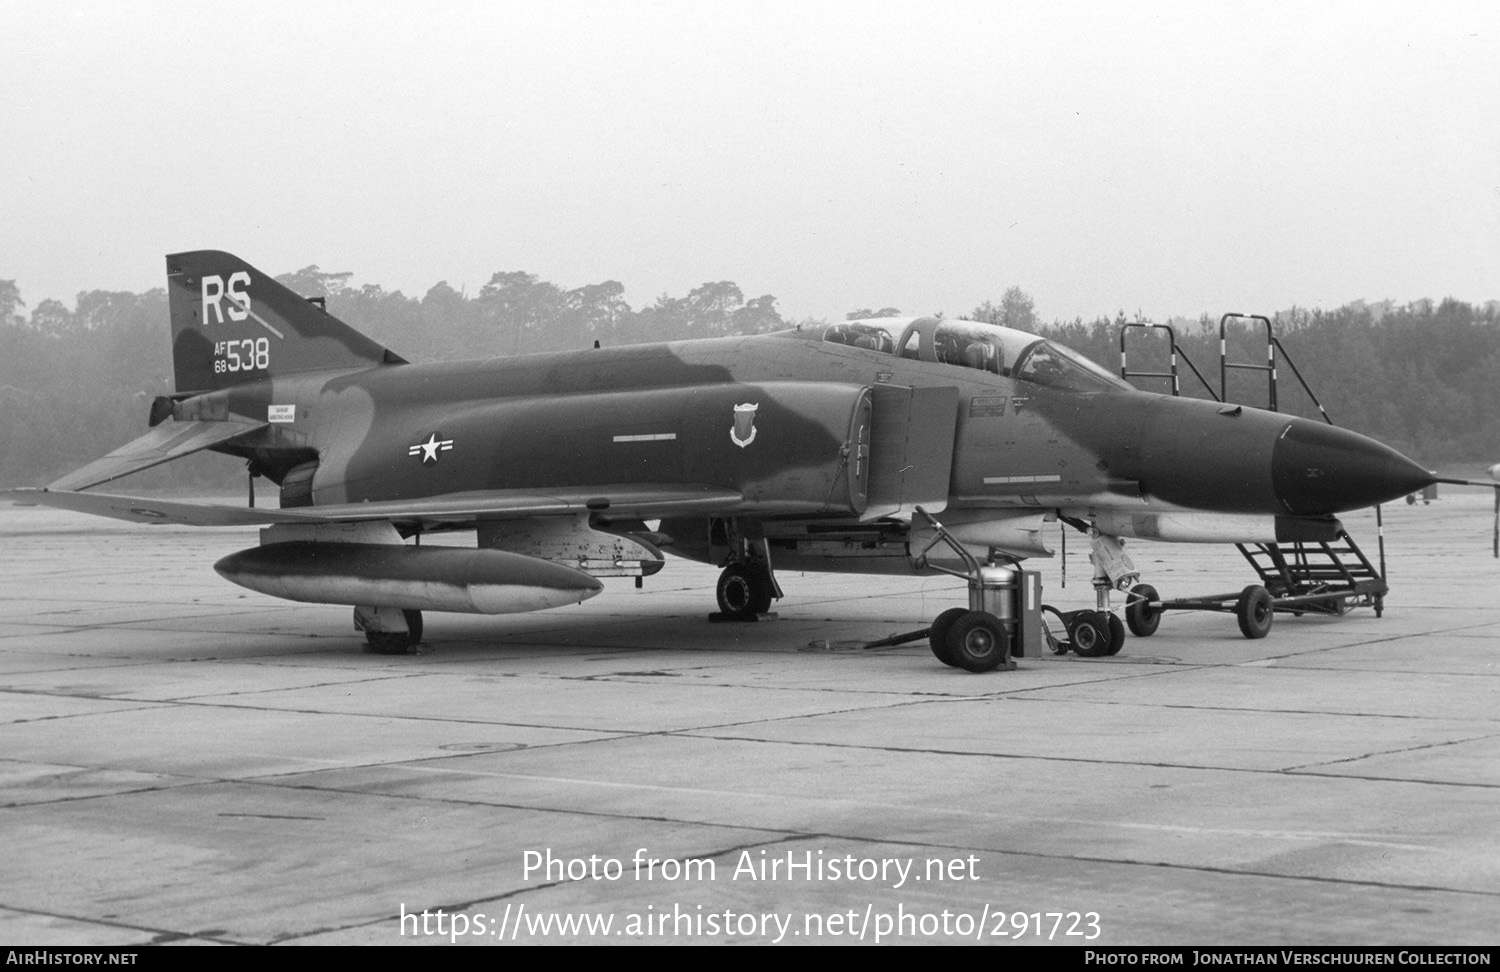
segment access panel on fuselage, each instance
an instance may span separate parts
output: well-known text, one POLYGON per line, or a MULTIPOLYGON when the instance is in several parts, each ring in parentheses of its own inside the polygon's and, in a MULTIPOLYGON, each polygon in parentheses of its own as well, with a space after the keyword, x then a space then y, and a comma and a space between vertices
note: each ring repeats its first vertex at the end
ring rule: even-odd
POLYGON ((873 426, 868 502, 862 518, 868 520, 913 510, 918 505, 935 514, 946 507, 949 495, 957 423, 958 393, 957 387, 912 387, 876 384, 872 386, 873 426))

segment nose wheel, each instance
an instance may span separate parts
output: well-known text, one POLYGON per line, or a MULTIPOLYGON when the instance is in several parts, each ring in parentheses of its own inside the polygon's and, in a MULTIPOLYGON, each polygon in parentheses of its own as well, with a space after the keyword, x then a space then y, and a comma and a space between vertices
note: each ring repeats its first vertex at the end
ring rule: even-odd
POLYGON ((1106 657, 1118 654, 1125 642, 1125 626, 1118 616, 1108 611, 1084 610, 1061 612, 1049 605, 1044 605, 1042 610, 1056 617, 1060 628, 1066 635, 1066 640, 1060 640, 1049 634, 1053 652, 1060 655, 1071 651, 1082 657, 1106 657))

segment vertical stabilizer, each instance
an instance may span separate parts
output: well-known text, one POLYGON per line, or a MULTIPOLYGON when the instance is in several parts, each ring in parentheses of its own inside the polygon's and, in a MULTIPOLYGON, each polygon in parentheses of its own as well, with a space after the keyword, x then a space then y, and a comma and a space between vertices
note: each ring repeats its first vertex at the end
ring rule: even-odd
POLYGON ((298 372, 340 370, 404 363, 402 359, 244 261, 226 252, 203 250, 166 256, 176 392, 181 394, 205 392, 298 372))

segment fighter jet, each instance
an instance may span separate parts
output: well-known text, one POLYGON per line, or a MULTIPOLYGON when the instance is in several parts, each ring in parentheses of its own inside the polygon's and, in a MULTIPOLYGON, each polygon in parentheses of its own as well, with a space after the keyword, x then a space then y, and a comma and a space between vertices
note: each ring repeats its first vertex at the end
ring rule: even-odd
MULTIPOLYGON (((1089 534, 1101 587, 1122 588, 1139 577, 1121 550, 1121 538, 1217 543, 1331 539, 1341 531, 1337 514, 1401 497, 1434 481, 1431 473, 1383 444, 1347 430, 1254 408, 1142 392, 1060 344, 1002 326, 933 317, 850 321, 767 334, 428 364, 410 363, 233 255, 196 250, 166 257, 176 392, 152 403, 147 434, 41 490, 10 491, 10 498, 138 522, 261 527, 259 543, 214 565, 222 577, 258 592, 299 601, 350 605, 372 651, 403 653, 422 639, 422 611, 509 613, 575 604, 601 591, 601 577, 648 577, 663 567, 664 551, 723 567, 716 594, 723 618, 758 618, 782 595, 774 568, 887 574, 958 573, 975 589, 985 568, 1052 553, 1047 537, 1059 520, 1089 534), (91 491, 113 479, 203 450, 237 457, 280 490, 277 508, 172 502, 91 491), (474 537, 473 546, 422 543, 422 537, 456 530, 474 537)), ((987 611, 953 609, 933 624, 933 651, 946 663, 980 672, 1006 660, 1007 626, 987 611)), ((1118 621, 1105 610, 1095 625, 1123 640, 1118 621)))

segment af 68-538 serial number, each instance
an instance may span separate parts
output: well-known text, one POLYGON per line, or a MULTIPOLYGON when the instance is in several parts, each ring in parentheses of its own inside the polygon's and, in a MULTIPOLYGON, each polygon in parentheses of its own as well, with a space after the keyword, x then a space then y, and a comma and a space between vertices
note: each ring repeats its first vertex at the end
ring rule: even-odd
POLYGON ((219 374, 257 370, 266 370, 269 366, 269 339, 263 338, 235 340, 217 342, 214 347, 214 371, 219 374))

